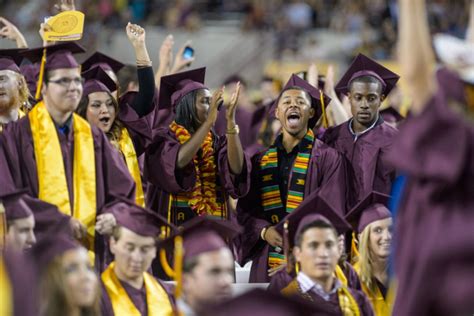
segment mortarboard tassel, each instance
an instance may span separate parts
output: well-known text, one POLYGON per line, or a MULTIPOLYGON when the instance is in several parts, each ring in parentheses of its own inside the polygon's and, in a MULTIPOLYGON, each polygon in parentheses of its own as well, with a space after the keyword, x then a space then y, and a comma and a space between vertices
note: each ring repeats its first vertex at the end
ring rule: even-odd
POLYGON ((183 240, 182 236, 176 236, 175 238, 174 265, 174 279, 176 283, 175 294, 175 298, 178 299, 180 298, 182 291, 182 279, 183 259, 184 255, 183 246, 183 240))
POLYGON ((171 267, 168 262, 166 256, 166 250, 162 248, 159 252, 160 260, 161 265, 164 271, 169 277, 174 279, 175 277, 175 272, 171 267))
POLYGON ((354 258, 359 257, 358 244, 358 242, 356 238, 355 232, 352 233, 351 250, 351 264, 354 260, 354 258))
POLYGON ((322 113, 323 122, 323 126, 326 130, 328 127, 328 120, 326 114, 324 99, 324 95, 322 91, 323 90, 319 90, 320 94, 320 101, 322 113))
POLYGON ((2 252, 4 250, 5 246, 5 240, 7 232, 7 225, 5 209, 3 203, 0 203, 0 252, 2 252))
POLYGON ((44 75, 45 70, 46 58, 47 49, 45 48, 44 47, 43 52, 42 58, 41 60, 39 73, 39 77, 37 85, 37 91, 36 89, 35 99, 38 101, 41 95, 41 92, 44 75))
POLYGON ((288 227, 289 223, 287 219, 284 224, 283 235, 283 241, 284 245, 283 246, 284 250, 284 254, 287 266, 286 265, 287 273, 290 274, 292 272, 293 268, 290 258, 290 247, 289 240, 288 235, 289 237, 288 227))

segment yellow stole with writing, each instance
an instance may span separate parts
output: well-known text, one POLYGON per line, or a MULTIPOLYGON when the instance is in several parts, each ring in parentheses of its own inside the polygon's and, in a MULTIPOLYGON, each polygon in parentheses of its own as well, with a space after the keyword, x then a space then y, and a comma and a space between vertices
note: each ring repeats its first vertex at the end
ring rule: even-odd
POLYGON ((145 200, 140 171, 137 155, 131 138, 126 128, 122 128, 120 138, 118 144, 119 144, 119 148, 125 159, 126 164, 129 171, 136 185, 136 203, 140 206, 145 207, 145 200))
POLYGON ((82 241, 89 250, 94 251, 95 222, 96 218, 96 179, 94 143, 90 125, 81 117, 73 113, 74 148, 73 167, 73 180, 74 206, 72 212, 62 153, 56 127, 43 102, 39 102, 28 114, 32 132, 39 187, 39 199, 57 206, 61 212, 78 220, 87 227, 87 240, 82 241))
MULTIPOLYGON (((111 301, 112 307, 115 315, 142 316, 133 303, 125 290, 116 276, 114 270, 115 262, 112 262, 106 270, 102 273, 101 278, 105 286, 108 295, 111 301)), ((144 275, 144 283, 146 290, 146 297, 148 313, 149 316, 164 316, 173 315, 173 309, 170 301, 168 295, 160 284, 149 274, 145 272, 144 275)))

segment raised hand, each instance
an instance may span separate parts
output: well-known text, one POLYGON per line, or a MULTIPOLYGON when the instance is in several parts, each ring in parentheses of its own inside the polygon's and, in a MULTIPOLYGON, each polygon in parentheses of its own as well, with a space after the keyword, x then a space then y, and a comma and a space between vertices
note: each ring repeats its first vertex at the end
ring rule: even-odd
POLYGON ((174 61, 173 66, 171 69, 171 73, 176 73, 191 65, 191 64, 195 59, 194 57, 190 58, 187 59, 183 58, 183 54, 186 47, 191 45, 191 41, 187 41, 179 50, 176 56, 174 61))
POLYGON ((316 87, 318 87, 318 70, 316 64, 312 63, 311 64, 308 69, 307 76, 307 82, 313 86, 316 87))
POLYGON ((226 105, 226 119, 228 127, 230 126, 228 125, 235 125, 235 114, 237 106, 237 104, 240 92, 240 88, 241 86, 239 81, 236 86, 235 91, 232 93, 230 102, 226 105))
POLYGON ((78 220, 74 218, 71 217, 69 224, 72 231, 72 233, 75 239, 80 240, 81 240, 86 237, 87 233, 87 229, 84 224, 83 224, 78 220))
POLYGON ((28 46, 26 41, 23 35, 13 23, 2 17, 0 17, 0 23, 4 25, 0 28, 0 36, 16 42, 17 47, 20 48, 27 48, 28 46))
POLYGON ((132 45, 135 47, 141 46, 145 44, 145 38, 146 34, 145 29, 140 26, 139 25, 128 22, 126 29, 127 36, 132 45))
POLYGON ((165 39, 162 44, 159 51, 159 66, 164 72, 163 76, 164 75, 168 74, 170 72, 173 55, 172 51, 174 44, 174 40, 173 35, 169 34, 165 39))
POLYGON ((215 124, 218 114, 219 109, 219 105, 223 103, 224 86, 223 88, 217 90, 213 92, 211 104, 208 112, 208 116, 206 122, 210 124, 212 126, 215 124))
POLYGON ((74 0, 61 0, 56 4, 55 3, 54 8, 60 12, 69 11, 74 11, 75 9, 75 4, 74 0))
POLYGON ((113 214, 108 213, 97 216, 97 218, 95 227, 96 231, 103 235, 111 235, 114 227, 116 226, 116 220, 113 214))

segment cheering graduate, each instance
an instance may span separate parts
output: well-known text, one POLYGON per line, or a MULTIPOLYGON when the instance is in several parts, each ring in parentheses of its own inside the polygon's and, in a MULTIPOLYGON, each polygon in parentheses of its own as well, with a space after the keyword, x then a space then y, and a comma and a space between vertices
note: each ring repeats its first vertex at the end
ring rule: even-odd
MULTIPOLYGON (((474 246, 474 187, 471 182, 474 171, 474 126, 472 120, 472 110, 474 106, 473 70, 474 66, 472 37, 470 42, 452 38, 447 42, 439 42, 444 36, 436 35, 434 45, 439 57, 447 66, 439 69, 436 77, 433 71, 434 59, 427 20, 425 1, 410 1, 400 0, 399 47, 398 53, 402 76, 407 80, 408 94, 413 103, 410 109, 411 115, 401 128, 399 137, 394 144, 390 160, 407 176, 397 212, 395 231, 395 274, 398 284, 393 315, 470 315, 474 310, 474 282, 473 250, 474 246), (415 241, 423 241, 421 245, 415 241)), ((474 4, 471 2, 471 17, 469 34, 474 35, 474 4)))
POLYGON ((156 243, 163 229, 175 229, 168 224, 165 219, 149 210, 140 207, 131 202, 124 200, 122 202, 114 206, 112 211, 117 222, 110 240, 110 249, 114 256, 114 260, 102 274, 103 295, 101 306, 103 316, 114 315, 140 315, 144 316, 167 315, 173 315, 174 302, 167 292, 163 284, 147 272, 150 268, 157 252, 156 243))
POLYGON ((312 129, 324 113, 324 107, 331 101, 323 93, 295 75, 292 75, 274 105, 276 117, 282 125, 282 132, 270 148, 256 154, 252 158, 251 187, 248 194, 239 200, 237 206, 238 220, 244 231, 239 239, 239 263, 242 265, 253 259, 250 277, 250 282, 269 282, 267 270, 276 268, 284 262, 281 236, 274 228, 287 214, 292 212, 310 192, 317 191, 328 200, 333 208, 345 213, 346 194, 345 189, 346 185, 345 169, 341 155, 335 150, 329 147, 315 137, 312 129))
MULTIPOLYGON (((177 282, 175 294, 179 313, 186 316, 197 315, 203 310, 230 298, 232 294, 231 286, 234 281, 234 259, 228 244, 239 232, 238 227, 228 221, 213 219, 206 217, 196 217, 184 224, 181 230, 170 236, 165 240, 159 243, 160 251, 170 253, 174 249, 174 272, 170 267, 165 270, 170 270, 177 282), (179 254, 181 247, 184 255, 179 254), (182 267, 182 276, 180 271, 182 267)), ((164 266, 170 266, 164 260, 165 253, 160 258, 164 266)))
POLYGON ((28 108, 27 104, 29 95, 28 87, 24 78, 20 70, 19 66, 23 58, 20 53, 26 49, 5 49, 0 51, 0 133, 2 130, 4 125, 12 121, 16 121, 25 115, 21 110, 23 108, 28 108))
POLYGON ((312 302, 321 314, 328 315, 374 315, 371 305, 363 292, 346 286, 338 278, 335 273, 340 253, 338 246, 338 235, 342 234, 351 228, 341 215, 323 206, 328 203, 316 196, 308 202, 304 200, 305 206, 296 210, 285 219, 284 234, 288 242, 288 249, 292 249, 296 263, 299 267, 299 271, 296 277, 281 293, 288 296, 297 296, 312 302))
POLYGON ((359 53, 335 88, 336 92, 347 95, 350 101, 353 118, 342 124, 327 130, 322 138, 325 143, 334 148, 344 155, 351 165, 350 172, 351 188, 354 192, 348 207, 350 207, 368 194, 374 190, 384 193, 390 193, 392 183, 396 175, 395 168, 388 163, 386 158, 395 137, 397 130, 383 121, 382 117, 379 113, 379 108, 383 100, 390 92, 400 77, 364 55, 359 53))
POLYGON ((96 127, 92 127, 83 119, 74 113, 82 95, 82 81, 79 70, 79 66, 72 54, 84 51, 78 44, 67 43, 29 50, 26 54, 32 59, 41 59, 43 69, 40 73, 40 82, 43 101, 39 102, 29 114, 15 124, 9 124, 4 130, 0 138, 1 153, 4 157, 5 180, 10 183, 2 183, 2 189, 9 190, 13 188, 27 188, 30 195, 57 206, 61 212, 72 217, 74 234, 95 254, 95 266, 100 271, 105 267, 107 250, 105 246, 103 237, 95 233, 96 229, 100 234, 110 233, 115 221, 112 214, 100 214, 103 204, 115 201, 114 195, 135 198, 135 188, 134 183, 121 157, 111 145, 103 132, 96 127))
POLYGON ((174 224, 180 225, 194 217, 206 215, 221 219, 230 218, 231 214, 227 209, 228 196, 237 198, 247 193, 249 180, 250 165, 246 160, 238 136, 239 128, 235 123, 235 112, 239 91, 238 86, 229 103, 225 103, 227 122, 226 137, 219 137, 212 130, 222 100, 223 90, 218 90, 212 95, 204 85, 205 68, 198 69, 162 77, 159 100, 160 108, 174 108, 174 119, 172 123, 156 130, 152 143, 146 152, 146 164, 148 179, 156 188, 151 194, 149 207, 157 211, 174 224))
POLYGON ((354 267, 358 274, 362 284, 362 289, 369 299, 374 309, 375 315, 386 316, 391 315, 392 306, 389 289, 388 264, 391 248, 393 219, 390 212, 386 206, 389 200, 389 196, 377 192, 373 192, 356 205, 346 217, 349 222, 354 223, 355 230, 358 234, 358 255, 354 267))

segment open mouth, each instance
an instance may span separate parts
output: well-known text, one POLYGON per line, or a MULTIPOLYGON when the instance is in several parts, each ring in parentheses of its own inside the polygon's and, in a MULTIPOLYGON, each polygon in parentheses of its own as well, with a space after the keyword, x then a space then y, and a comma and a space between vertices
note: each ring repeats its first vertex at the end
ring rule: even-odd
POLYGON ((110 121, 110 117, 103 117, 99 119, 100 122, 104 124, 109 124, 111 120, 110 121))
POLYGON ((300 114, 296 112, 292 112, 287 115, 287 119, 289 127, 296 127, 299 125, 301 118, 300 114))
POLYGON ((0 97, 6 96, 8 94, 4 91, 0 91, 0 97))

